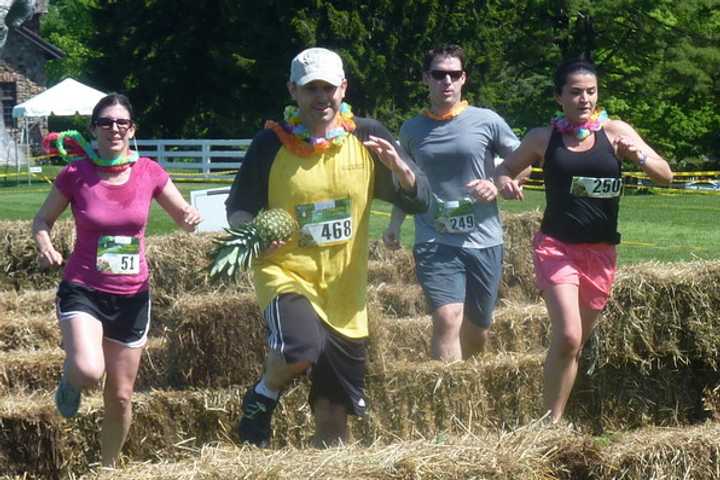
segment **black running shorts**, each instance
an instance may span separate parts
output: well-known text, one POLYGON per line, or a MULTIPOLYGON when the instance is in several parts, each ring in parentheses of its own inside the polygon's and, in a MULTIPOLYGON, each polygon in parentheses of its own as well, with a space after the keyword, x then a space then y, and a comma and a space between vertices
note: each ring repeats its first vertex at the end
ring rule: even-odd
POLYGON ((119 295, 103 292, 78 284, 62 281, 59 286, 57 294, 56 305, 58 319, 62 321, 79 313, 86 314, 101 322, 103 329, 104 338, 131 348, 138 348, 145 345, 150 324, 151 303, 149 291, 145 291, 132 295, 119 295))
POLYGON ((312 363, 311 378, 312 383, 309 401, 312 408, 317 398, 326 398, 332 403, 345 405, 348 413, 360 416, 365 413, 364 385, 366 366, 367 338, 356 339, 347 337, 335 331, 319 317, 308 300, 299 294, 289 293, 274 298, 264 313, 268 331, 268 346, 272 351, 282 354, 288 364, 308 362, 312 363))

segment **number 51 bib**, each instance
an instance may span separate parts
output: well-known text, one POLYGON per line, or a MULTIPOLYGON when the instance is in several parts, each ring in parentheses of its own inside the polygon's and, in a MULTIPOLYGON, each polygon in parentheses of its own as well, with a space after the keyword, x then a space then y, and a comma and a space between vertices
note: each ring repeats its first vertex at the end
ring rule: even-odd
POLYGON ((122 275, 134 275, 139 274, 139 263, 140 258, 139 251, 139 238, 128 236, 101 236, 98 240, 98 244, 96 262, 96 267, 98 271, 108 273, 122 275))
POLYGON ((300 228, 299 243, 300 247, 334 245, 346 242, 352 237, 353 229, 351 199, 346 199, 331 200, 299 205, 295 207, 297 217, 300 228))

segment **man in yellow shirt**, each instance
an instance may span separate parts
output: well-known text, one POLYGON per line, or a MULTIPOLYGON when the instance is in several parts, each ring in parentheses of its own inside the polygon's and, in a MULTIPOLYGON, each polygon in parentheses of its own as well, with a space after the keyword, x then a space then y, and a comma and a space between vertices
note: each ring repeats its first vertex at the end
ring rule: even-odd
POLYGON ((249 221, 262 209, 283 208, 299 222, 300 232, 284 243, 275 243, 253 266, 256 293, 268 326, 268 352, 262 377, 245 395, 239 430, 241 440, 263 447, 268 445, 271 434, 271 417, 281 391, 292 379, 312 367, 310 402, 316 421, 315 446, 331 445, 346 438, 347 413, 361 415, 365 412, 364 382, 368 333, 366 303, 369 216, 372 199, 379 198, 390 202, 410 213, 427 211, 430 199, 428 181, 383 125, 372 119, 354 117, 349 106, 343 102, 347 86, 341 58, 334 52, 321 48, 310 48, 297 55, 292 62, 288 90, 298 106, 286 108, 284 123, 268 122, 253 140, 233 185, 227 204, 228 221, 233 226, 249 221))

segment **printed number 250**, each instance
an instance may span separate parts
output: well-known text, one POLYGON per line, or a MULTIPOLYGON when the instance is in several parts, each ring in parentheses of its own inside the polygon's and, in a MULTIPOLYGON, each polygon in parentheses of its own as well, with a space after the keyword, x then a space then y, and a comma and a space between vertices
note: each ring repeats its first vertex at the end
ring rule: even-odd
POLYGON ((593 183, 594 183, 593 193, 619 193, 621 186, 621 179, 617 178, 605 178, 603 179, 594 179, 593 183))

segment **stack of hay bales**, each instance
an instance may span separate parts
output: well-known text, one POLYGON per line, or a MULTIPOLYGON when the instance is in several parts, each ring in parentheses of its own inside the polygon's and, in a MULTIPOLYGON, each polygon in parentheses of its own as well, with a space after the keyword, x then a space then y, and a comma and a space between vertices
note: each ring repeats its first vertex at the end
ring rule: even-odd
MULTIPOLYGON (((416 281, 411 251, 388 251, 377 241, 370 248, 368 303, 371 336, 366 390, 370 405, 368 417, 350 421, 350 440, 369 458, 375 453, 397 459, 377 468, 343 463, 344 450, 336 458, 317 451, 311 457, 358 478, 415 477, 458 478, 469 472, 494 478, 616 478, 639 478, 642 470, 678 474, 690 467, 704 480, 709 471, 689 447, 704 453, 718 436, 718 426, 677 429, 685 444, 672 447, 654 429, 614 436, 604 445, 586 434, 656 425, 684 425, 720 415, 717 318, 713 315, 720 303, 720 265, 710 262, 684 266, 645 265, 623 268, 593 345, 585 354, 583 370, 593 367, 592 373, 583 375, 572 396, 567 417, 579 427, 574 431, 524 428, 542 415, 542 372, 550 325, 533 285, 530 241, 539 221, 539 213, 504 217, 506 237, 502 298, 496 314, 488 353, 480 358, 448 365, 430 360, 431 318, 421 290, 416 281), (502 462, 522 456, 515 468, 502 462), (452 449, 459 450, 452 463, 447 460, 452 449), (473 443, 459 435, 472 434, 473 443), (488 448, 477 450, 478 440, 488 448)), ((166 461, 170 472, 188 468, 182 458, 196 455, 209 443, 237 441, 235 428, 244 391, 259 375, 265 350, 265 327, 247 274, 237 283, 212 281, 207 274, 212 236, 177 234, 148 238, 148 256, 153 276, 154 315, 151 341, 144 356, 136 393, 134 425, 124 452, 134 460, 166 461)), ((87 392, 79 419, 68 421, 58 418, 51 400, 63 360, 52 304, 59 272, 42 272, 36 266, 27 222, 6 228, 0 266, 0 472, 19 474, 26 470, 40 477, 57 477, 83 471, 97 459, 102 400, 100 390, 87 392)), ((300 378, 285 393, 273 421, 274 447, 307 447, 313 427, 306 380, 300 378)), ((309 453, 284 450, 274 462, 250 448, 239 451, 245 477, 290 478, 303 469, 309 453), (294 461, 300 470, 282 473, 294 461)), ((220 453, 200 466, 212 475, 238 466, 220 453)), ((56 229, 57 241, 66 256, 72 244, 70 224, 56 229)), ((127 470, 148 478, 163 478, 153 467, 136 465, 127 470)), ((348 459, 359 453, 349 448, 348 459)))
POLYGON ((651 263, 624 267, 619 273, 610 302, 598 327, 594 341, 586 355, 586 366, 594 371, 581 380, 575 396, 578 407, 589 410, 592 417, 604 420, 595 427, 611 430, 649 425, 674 425, 680 423, 703 421, 713 413, 706 408, 706 392, 719 385, 720 320, 716 313, 720 305, 720 262, 694 262, 682 264, 663 265, 651 263))

